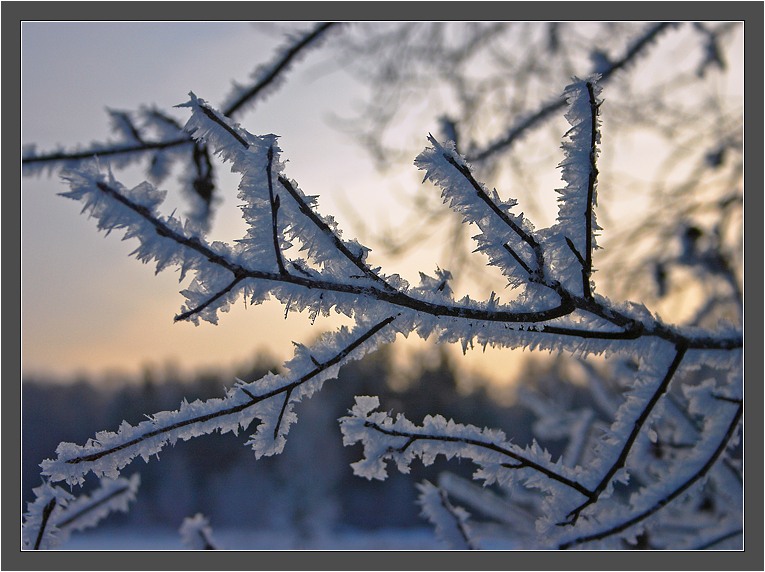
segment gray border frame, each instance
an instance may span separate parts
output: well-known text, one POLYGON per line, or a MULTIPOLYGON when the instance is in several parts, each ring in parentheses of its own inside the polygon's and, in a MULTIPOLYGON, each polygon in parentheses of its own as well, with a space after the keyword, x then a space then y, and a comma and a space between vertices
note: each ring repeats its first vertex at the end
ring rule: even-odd
MULTIPOLYGON (((7 466, 20 466, 21 451, 18 436, 20 424, 21 279, 20 154, 20 76, 21 22, 27 20, 342 20, 431 20, 437 12, 439 20, 549 20, 552 15, 559 20, 738 20, 745 21, 745 53, 746 125, 745 156, 754 167, 745 172, 745 185, 751 190, 745 197, 745 214, 747 315, 756 318, 745 322, 745 335, 756 351, 745 353, 746 386, 748 414, 745 418, 747 455, 746 460, 746 510, 745 552, 629 552, 629 559, 624 552, 493 552, 475 553, 440 551, 424 552, 227 552, 223 553, 171 552, 20 552, 19 509, 7 509, 2 517, 7 530, 2 540, 2 570, 216 570, 290 569, 333 570, 476 570, 524 569, 611 570, 763 570, 763 492, 761 487, 763 439, 761 428, 763 396, 762 330, 763 244, 763 175, 762 171, 763 79, 763 3, 757 1, 688 3, 674 2, 506 2, 437 3, 425 2, 195 2, 187 3, 165 2, 34 2, 6 1, 1 4, 3 46, 2 77, 5 81, 2 136, 6 151, 3 158, 7 168, 3 171, 2 264, 6 279, 1 297, 5 307, 2 330, 6 335, 3 347, 3 440, 7 466)), ((9 500, 19 500, 20 470, 6 469, 2 485, 8 507, 17 506, 9 500)))

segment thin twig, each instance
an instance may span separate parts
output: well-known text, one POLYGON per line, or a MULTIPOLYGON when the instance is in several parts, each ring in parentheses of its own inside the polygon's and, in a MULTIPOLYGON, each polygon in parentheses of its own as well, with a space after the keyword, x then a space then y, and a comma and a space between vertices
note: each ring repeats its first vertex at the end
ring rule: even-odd
POLYGON ((280 274, 287 274, 282 257, 281 249, 279 245, 279 237, 278 222, 277 218, 280 201, 279 196, 274 194, 272 177, 273 153, 274 155, 273 145, 270 145, 267 154, 268 163, 266 168, 272 219, 272 236, 276 262, 280 274))
POLYGON ((256 404, 281 393, 288 392, 308 381, 334 365, 338 364, 354 350, 378 333, 389 324, 395 320, 395 316, 391 316, 374 325, 358 338, 349 344, 331 358, 296 380, 288 383, 283 386, 260 395, 255 395, 242 387, 242 391, 250 397, 249 401, 213 412, 173 423, 148 432, 124 443, 91 454, 74 457, 65 461, 68 465, 94 461, 131 447, 157 436, 164 435, 181 428, 206 422, 210 420, 240 412, 256 404))
POLYGON ((242 274, 237 274, 231 282, 225 287, 217 292, 201 304, 184 312, 177 314, 174 318, 174 322, 186 320, 195 315, 200 313, 206 308, 228 293, 246 277, 242 274))
MULTIPOLYGON (((509 227, 530 247, 534 254, 536 263, 536 268, 532 270, 525 264, 522 265, 529 273, 530 280, 533 282, 541 282, 544 278, 544 257, 542 249, 539 243, 532 235, 528 233, 507 215, 487 194, 481 185, 473 176, 469 168, 465 165, 460 164, 449 154, 442 151, 442 157, 457 169, 476 191, 477 195, 491 210, 496 215, 509 227)), ((431 142, 435 143, 441 149, 441 145, 440 147, 431 136, 431 142)), ((518 255, 511 253, 517 261, 518 255)))
MULTIPOLYGON (((274 441, 278 436, 278 434, 284 414, 287 408, 292 391, 291 387, 286 393, 277 421, 274 428, 273 437, 274 441)), ((322 366, 315 360, 313 360, 316 366, 318 367, 322 366)))
POLYGON ((734 434, 743 414, 743 403, 737 407, 736 412, 731 421, 725 434, 714 452, 698 472, 692 475, 681 485, 655 503, 652 507, 621 523, 613 526, 601 532, 583 536, 561 544, 559 548, 566 549, 576 545, 605 538, 623 531, 644 520, 661 509, 682 494, 699 480, 705 476, 725 450, 730 440, 734 434))
MULTIPOLYGON (((522 466, 527 467, 540 473, 551 479, 564 485, 589 498, 593 493, 587 487, 576 481, 568 478, 544 466, 525 458, 520 454, 491 442, 486 442, 471 438, 442 435, 421 434, 402 431, 386 428, 367 420, 363 425, 387 436, 404 437, 408 439, 405 448, 410 446, 414 442, 418 440, 455 443, 461 443, 479 448, 490 450, 507 456, 519 462, 522 466)), ((515 464, 505 468, 521 468, 515 464)))
POLYGON ((366 275, 375 282, 380 284, 388 291, 395 291, 395 289, 363 262, 361 255, 357 255, 351 252, 339 237, 332 230, 310 207, 300 195, 292 184, 290 180, 281 175, 277 179, 298 205, 300 212, 306 216, 318 228, 331 239, 336 249, 366 275))
POLYGON ((192 144, 195 142, 189 137, 183 137, 163 141, 145 142, 140 144, 121 146, 117 146, 101 149, 92 149, 76 152, 59 152, 22 158, 22 164, 27 165, 44 163, 92 159, 94 156, 103 157, 132 153, 167 149, 185 144, 192 144))
POLYGON ((65 527, 70 525, 83 516, 115 498, 131 490, 131 486, 127 485, 112 492, 108 495, 99 500, 88 505, 74 514, 57 523, 57 527, 62 529, 65 527))
POLYGON ((582 511, 587 507, 595 503, 611 481, 618 470, 624 466, 634 443, 660 398, 665 394, 685 355, 687 346, 681 345, 676 348, 676 353, 663 379, 649 399, 639 415, 634 422, 631 432, 625 440, 618 458, 611 465, 593 491, 592 495, 583 503, 568 513, 568 520, 558 525, 574 525, 582 511))
MULTIPOLYGON (((160 141, 144 141, 138 137, 139 144, 126 146, 112 146, 101 149, 91 149, 75 152, 59 152, 23 158, 22 164, 27 165, 91 159, 95 156, 104 157, 139 152, 144 152, 167 149, 194 142, 189 135, 160 141)), ((280 74, 284 72, 290 62, 296 58, 298 54, 324 34, 328 29, 338 23, 328 22, 317 26, 313 31, 307 34, 290 49, 270 73, 222 112, 229 117, 234 117, 239 110, 247 103, 253 100, 267 86, 273 84, 280 74)), ((158 113, 151 113, 179 129, 183 129, 174 120, 158 113)))
POLYGON ((308 33, 289 49, 278 63, 273 67, 272 71, 263 78, 223 111, 224 115, 231 116, 236 113, 247 103, 255 98, 263 89, 272 84, 278 77, 299 54, 301 52, 310 45, 315 42, 322 36, 332 27, 339 24, 335 22, 326 22, 317 25, 315 29, 308 33))
POLYGON ((743 529, 737 528, 729 532, 722 534, 694 548, 694 550, 706 550, 711 548, 715 545, 729 539, 743 534, 743 529))
POLYGON ((590 170, 588 179, 587 202, 587 207, 585 215, 585 262, 582 269, 582 278, 583 294, 586 299, 592 299, 590 281, 592 273, 593 226, 595 195, 595 188, 597 183, 598 171, 596 162, 597 156, 597 143, 599 136, 597 125, 598 109, 598 104, 595 99, 594 90, 592 82, 585 82, 588 92, 591 114, 590 165, 590 170))
MULTIPOLYGON (((484 161, 497 152, 507 149, 529 130, 541 124, 546 118, 564 107, 567 102, 562 97, 545 104, 536 111, 512 127, 505 136, 490 144, 482 150, 478 149, 468 153, 467 160, 472 163, 478 163, 484 161)), ((671 23, 658 23, 647 30, 645 34, 630 46, 622 57, 612 62, 606 69, 602 71, 600 83, 604 84, 617 71, 625 67, 644 51, 661 32, 675 24, 671 23)))
POLYGON ((42 518, 40 526, 33 549, 35 550, 39 550, 51 515, 57 504, 57 500, 54 498, 47 503, 42 512, 42 518))
POLYGON ((446 492, 439 487, 438 490, 441 504, 446 511, 451 515, 462 538, 469 550, 475 550, 477 549, 470 537, 464 522, 459 517, 457 514, 456 509, 449 500, 446 492))

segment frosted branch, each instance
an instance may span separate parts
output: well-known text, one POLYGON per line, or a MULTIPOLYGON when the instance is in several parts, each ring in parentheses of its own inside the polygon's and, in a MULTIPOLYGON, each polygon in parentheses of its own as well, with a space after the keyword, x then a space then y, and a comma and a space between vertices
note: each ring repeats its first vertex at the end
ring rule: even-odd
POLYGON ((491 264, 499 266, 508 277, 512 285, 518 285, 529 282, 544 282, 544 255, 539 243, 532 234, 532 228, 522 215, 512 215, 511 210, 518 202, 514 200, 502 201, 495 191, 491 194, 473 176, 467 163, 456 151, 452 143, 444 147, 429 134, 428 140, 433 147, 427 149, 416 158, 415 163, 425 174, 424 180, 430 180, 441 188, 443 200, 456 212, 462 215, 467 222, 476 224, 482 232, 476 239, 480 250, 489 256, 491 264), (509 265, 502 261, 506 252, 521 266, 523 271, 520 275, 509 265))
MULTIPOLYGON (((596 247, 595 234, 600 228, 596 223, 594 209, 597 203, 596 190, 598 171, 596 163, 598 152, 597 145, 600 141, 598 121, 598 110, 601 102, 598 98, 600 87, 595 85, 600 76, 594 76, 584 81, 579 80, 568 86, 564 92, 569 108, 566 117, 572 127, 566 135, 571 139, 563 144, 566 157, 560 165, 563 178, 567 183, 565 188, 558 190, 560 207, 556 229, 564 238, 567 246, 575 256, 581 268, 581 286, 582 294, 585 299, 592 299, 592 251, 596 247)), ((576 265, 561 262, 557 265, 561 267, 576 265)), ((568 284, 566 278, 561 278, 561 282, 568 284)))
MULTIPOLYGON (((110 143, 98 144, 88 149, 68 152, 62 151, 39 155, 31 154, 22 158, 22 165, 27 166, 56 163, 61 163, 70 168, 80 161, 91 159, 95 156, 104 157, 133 154, 142 154, 146 152, 164 150, 193 142, 188 136, 180 136, 154 141, 146 141, 132 122, 127 114, 123 112, 120 116, 129 123, 133 144, 119 143, 110 143)), ((243 93, 238 94, 237 98, 226 107, 225 115, 234 116, 246 105, 252 104, 266 87, 278 85, 277 80, 306 48, 316 44, 326 31, 338 24, 331 22, 318 24, 314 30, 297 39, 295 43, 283 48, 284 54, 278 57, 274 64, 266 66, 269 70, 263 78, 243 93)), ((155 112, 149 114, 170 125, 176 122, 171 118, 155 112)))
MULTIPOLYGON (((630 431, 621 442, 621 450, 616 459, 610 466, 585 502, 569 512, 567 521, 561 524, 574 525, 582 511, 595 502, 611 483, 617 472, 624 466, 636 440, 639 434, 644 428, 645 424, 659 400, 666 392, 682 361, 687 349, 684 345, 676 348, 676 353, 663 379, 656 389, 647 400, 636 419, 632 422, 630 431)), ((619 427, 629 428, 631 424, 627 421, 623 421, 617 416, 619 427)), ((629 402, 625 402, 629 408, 633 405, 629 402)), ((619 433, 618 428, 614 432, 619 433)))
POLYGON ((705 550, 713 548, 717 545, 722 543, 727 540, 743 535, 743 529, 736 526, 731 530, 716 536, 693 548, 696 550, 705 550))
POLYGON ((278 80, 282 77, 292 63, 309 48, 317 46, 326 34, 329 29, 339 24, 335 22, 326 22, 319 24, 312 30, 290 41, 287 46, 280 49, 274 61, 259 67, 253 74, 255 81, 251 87, 237 86, 233 93, 227 98, 231 102, 223 102, 222 107, 226 116, 232 116, 264 95, 267 89, 271 89, 278 84, 278 80))
MULTIPOLYGON (((61 150, 40 154, 31 145, 22 157, 22 165, 25 173, 32 174, 59 169, 72 169, 80 167, 82 163, 97 157, 110 159, 115 167, 123 167, 149 157, 151 162, 146 172, 154 179, 160 181, 169 174, 171 164, 185 157, 189 168, 195 173, 191 179, 183 179, 184 188, 192 203, 190 214, 203 227, 208 224, 215 191, 215 178, 208 148, 204 144, 195 143, 174 119, 153 109, 143 108, 136 114, 145 125, 139 126, 129 112, 109 110, 114 129, 119 135, 119 140, 93 144, 87 149, 61 150), (159 131, 159 138, 151 140, 148 131, 159 131), (190 155, 186 155, 185 147, 190 148, 190 155)), ((312 30, 289 41, 288 45, 279 49, 276 58, 269 64, 259 67, 254 74, 255 83, 249 87, 237 87, 227 99, 228 103, 224 105, 225 115, 233 117, 247 106, 251 106, 278 87, 290 66, 309 48, 317 45, 336 23, 320 23, 312 30)))
POLYGON ((422 508, 422 514, 435 526, 437 535, 456 549, 474 550, 477 548, 470 535, 468 525, 469 514, 463 508, 454 506, 450 501, 445 491, 427 481, 417 485, 420 492, 418 503, 422 508))
POLYGON ((707 475, 707 474, 727 448, 736 431, 743 414, 743 405, 739 404, 722 438, 713 453, 709 456, 701 467, 696 470, 684 481, 677 485, 673 485, 671 492, 655 500, 650 507, 629 518, 602 531, 578 537, 560 544, 559 548, 566 549, 584 543, 600 540, 624 531, 650 517, 687 491, 693 485, 707 475))
POLYGON ((35 550, 52 548, 66 541, 71 533, 96 526, 100 521, 114 511, 127 512, 129 503, 135 499, 140 482, 140 476, 136 473, 129 479, 121 478, 114 480, 102 479, 99 487, 89 495, 82 495, 75 497, 59 488, 46 483, 34 490, 37 499, 29 505, 22 532, 24 546, 35 550))
MULTIPOLYGON (((562 109, 566 104, 565 99, 561 98, 548 102, 513 125, 504 136, 489 144, 483 149, 472 149, 467 156, 469 161, 477 163, 485 161, 498 152, 506 150, 511 146, 528 131, 542 124, 548 117, 562 109)), ((636 40, 627 48, 622 56, 610 61, 603 68, 591 70, 595 73, 600 73, 602 84, 606 84, 613 74, 629 65, 636 59, 645 52, 660 34, 676 24, 672 23, 657 23, 648 27, 643 35, 636 40)))
POLYGON ((274 252, 277 265, 280 274, 286 274, 286 270, 282 258, 281 249, 279 244, 278 213, 280 202, 279 196, 274 194, 272 176, 274 150, 273 145, 268 148, 268 162, 266 168, 268 182, 269 198, 271 207, 272 219, 272 232, 274 248, 274 252))
POLYGON ((369 479, 384 479, 387 475, 384 462, 388 460, 395 462, 401 472, 408 472, 409 463, 417 456, 426 465, 431 464, 437 455, 442 454, 448 459, 453 457, 468 458, 481 467, 481 476, 489 483, 497 479, 496 472, 526 469, 539 473, 552 480, 589 498, 593 492, 576 480, 578 475, 560 464, 552 463, 547 452, 539 449, 536 444, 524 450, 506 441, 503 432, 458 424, 439 416, 425 418, 422 426, 416 426, 400 414, 394 421, 388 414, 374 410, 380 405, 377 397, 356 397, 356 404, 350 411, 350 415, 340 419, 345 445, 352 445, 358 442, 364 443, 365 459, 354 464, 354 472, 369 479))
POLYGON ((341 341, 345 340, 347 345, 327 356, 323 361, 309 360, 299 353, 293 361, 286 364, 292 375, 278 376, 271 374, 255 382, 242 383, 227 392, 227 397, 189 403, 184 401, 178 410, 158 413, 134 427, 124 421, 117 433, 101 432, 83 446, 62 442, 56 450, 58 457, 54 460, 45 460, 41 465, 44 474, 54 481, 64 480, 71 484, 80 484, 87 473, 113 478, 136 457, 141 456, 146 462, 169 444, 217 431, 222 433, 238 431, 247 427, 256 418, 261 420, 261 427, 251 441, 257 455, 273 454, 281 450, 286 432, 282 423, 284 411, 280 405, 278 417, 273 406, 274 400, 285 394, 294 404, 320 388, 324 380, 336 377, 339 365, 350 359, 358 359, 381 343, 390 339, 391 333, 383 330, 396 319, 389 317, 360 330, 360 334, 342 330, 319 345, 315 351, 325 354, 341 341), (264 440, 263 435, 268 433, 264 428, 274 424, 278 430, 271 433, 272 437, 264 440))
MULTIPOLYGON (((368 249, 354 241, 342 241, 333 222, 316 213, 307 199, 292 181, 278 173, 279 184, 290 200, 277 202, 285 230, 302 242, 310 257, 324 267, 324 272, 314 272, 298 261, 273 256, 291 245, 285 238, 277 246, 273 227, 278 195, 269 173, 282 169, 272 136, 256 137, 224 117, 192 94, 191 101, 183 106, 193 109, 187 128, 197 139, 208 141, 224 159, 232 162, 232 170, 243 173, 240 197, 248 202, 243 209, 251 228, 238 249, 217 243, 208 246, 200 237, 187 233, 175 219, 161 220, 155 212, 91 170, 67 175, 74 189, 64 195, 86 201, 86 208, 101 219, 99 226, 106 230, 134 225, 128 233, 143 241, 136 253, 143 260, 158 259, 158 270, 174 262, 202 277, 185 293, 190 302, 177 319, 202 318, 215 322, 217 309, 224 309, 242 291, 248 292, 253 303, 263 300, 271 291, 286 304, 312 308, 315 313, 333 305, 350 316, 357 310, 360 296, 370 304, 388 306, 380 312, 414 311, 413 319, 423 324, 434 318, 456 318, 466 330, 463 336, 485 335, 485 343, 497 344, 511 330, 528 332, 522 338, 541 347, 558 348, 561 337, 586 340, 630 340, 653 336, 675 343, 685 342, 688 347, 726 348, 740 346, 740 338, 719 336, 711 338, 685 334, 665 326, 653 317, 614 307, 606 300, 573 296, 557 282, 544 282, 559 300, 555 304, 540 298, 533 309, 528 304, 498 305, 494 299, 482 304, 465 298, 457 303, 444 293, 411 289, 396 276, 386 279, 365 262, 368 249), (94 188, 132 211, 130 218, 116 220, 113 212, 93 197, 94 188), (606 322, 586 324, 582 329, 580 316, 567 323, 556 319, 581 313, 590 313, 606 322), (518 328, 491 328, 489 324, 519 324, 518 328), (266 243, 271 242, 269 259, 264 258, 266 243), (472 321, 488 322, 476 331, 472 321), (297 275, 289 272, 286 267, 302 269, 297 275), (268 218, 264 217, 261 205, 268 205, 268 218), (167 240, 183 248, 170 250, 167 240), (280 289, 278 285, 298 287, 302 294, 293 288, 280 289), (359 281, 358 270, 366 280, 359 281)), ((485 249, 504 252, 509 239, 533 248, 539 264, 543 260, 541 243, 532 237, 530 224, 508 212, 514 202, 502 203, 497 196, 489 197, 455 152, 436 146, 417 160, 444 189, 457 209, 483 228, 485 249), (457 190, 447 190, 455 180, 457 190)), ((147 186, 140 188, 158 198, 161 193, 147 186)), ((509 263, 494 261, 507 271, 509 263)), ((580 342, 571 341, 573 348, 583 348, 580 342)), ((441 326, 434 322, 424 333, 441 326)), ((526 273, 526 284, 535 281, 526 273)), ((522 284, 521 275, 514 278, 522 284)))
MULTIPOLYGON (((434 140, 414 161, 441 190, 443 202, 479 229, 476 246, 521 294, 504 304, 493 291, 487 300, 456 299, 450 287, 451 273, 436 267, 435 278, 420 271, 420 284, 412 287, 398 275, 386 275, 367 261, 370 249, 355 240, 346 240, 334 219, 319 213, 316 197, 306 195, 294 180, 287 178, 276 135, 256 136, 191 92, 182 107, 191 111, 185 128, 198 151, 197 177, 206 178, 210 152, 219 155, 241 179, 238 196, 247 228, 245 236, 231 244, 207 241, 198 225, 158 214, 165 194, 147 182, 129 190, 91 164, 63 174, 71 189, 63 195, 79 201, 103 231, 122 230, 140 243, 133 254, 143 262, 156 262, 157 272, 173 265, 195 276, 183 293, 187 301, 175 320, 215 321, 241 295, 253 305, 275 296, 288 312, 308 310, 311 320, 334 311, 348 316, 356 325, 326 335, 310 348, 298 344, 282 375, 269 374, 254 382, 240 381, 221 398, 181 404, 178 410, 157 413, 135 427, 125 422, 116 432, 99 432, 83 446, 62 442, 55 458, 40 464, 49 480, 80 484, 88 473, 115 478, 137 456, 147 461, 169 444, 213 432, 236 433, 259 421, 248 442, 257 457, 281 453, 290 427, 296 420, 294 406, 337 376, 341 367, 403 334, 461 344, 464 350, 474 344, 620 357, 638 363, 607 406, 610 425, 601 439, 591 437, 600 423, 591 411, 557 420, 555 438, 567 438, 567 454, 557 460, 535 440, 526 448, 513 444, 501 431, 460 424, 437 415, 424 417, 421 426, 380 411, 377 397, 357 397, 355 406, 340 421, 344 445, 362 443, 365 457, 352 465, 356 474, 371 479, 385 479, 388 461, 406 473, 415 457, 428 466, 440 455, 469 459, 478 466, 474 479, 508 488, 516 495, 539 491, 527 514, 540 513, 535 529, 551 543, 564 548, 615 536, 637 535, 644 522, 708 475, 734 439, 742 413, 742 396, 737 387, 743 341, 741 330, 722 324, 717 332, 667 325, 640 303, 615 304, 594 292, 592 253, 599 228, 596 220, 600 91, 598 75, 574 80, 565 93, 571 127, 564 142, 563 177, 558 218, 552 228, 536 229, 516 208, 516 200, 504 200, 476 179, 467 160, 451 145, 434 140), (731 372, 725 384, 708 380, 682 387, 687 403, 679 404, 668 390, 680 374, 703 366, 731 372), (628 501, 617 486, 630 480, 635 488, 628 501), (657 429, 669 411, 676 420, 657 429), (738 411, 728 425, 727 412, 734 405, 738 411)), ((423 513, 462 545, 474 547, 465 511, 451 504, 444 487, 421 486, 423 513)), ((35 503, 29 521, 36 530, 62 526, 57 511, 71 500, 48 486, 35 503)), ((142 139, 129 117, 115 114, 115 120, 132 140, 142 139)), ((714 478, 737 487, 735 469, 715 471, 714 478)), ((197 518, 188 527, 198 542, 206 524, 197 518)), ((635 56, 653 37, 649 34, 635 46, 635 56)), ((654 35, 666 25, 652 27, 654 35)))
POLYGON ((145 152, 164 150, 186 144, 190 145, 192 141, 187 137, 177 137, 172 139, 129 144, 107 143, 84 150, 67 152, 61 151, 40 155, 27 155, 22 158, 22 164, 28 172, 34 172, 39 169, 31 169, 40 165, 47 166, 47 164, 60 163, 70 167, 84 160, 91 160, 94 156, 103 157, 110 157, 122 155, 141 154, 145 152))

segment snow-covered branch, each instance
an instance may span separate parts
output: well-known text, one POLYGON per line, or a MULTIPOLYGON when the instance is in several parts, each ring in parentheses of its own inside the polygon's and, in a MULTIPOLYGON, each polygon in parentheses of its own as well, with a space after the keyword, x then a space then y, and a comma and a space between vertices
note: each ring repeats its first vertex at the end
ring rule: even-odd
POLYGON ((332 335, 328 335, 313 348, 298 347, 295 357, 284 366, 291 373, 283 375, 270 374, 259 380, 248 383, 241 380, 221 398, 189 403, 184 401, 178 410, 161 412, 133 427, 124 421, 117 432, 102 431, 83 446, 62 442, 57 449, 57 459, 42 461, 43 474, 53 481, 65 481, 71 484, 82 484, 85 474, 90 473, 115 479, 121 470, 139 455, 147 462, 167 445, 217 431, 221 433, 234 432, 245 429, 257 418, 261 423, 249 442, 258 457, 282 452, 289 426, 297 419, 291 407, 320 389, 324 381, 336 377, 340 366, 350 359, 359 359, 382 343, 391 341, 396 332, 386 328, 396 317, 389 317, 373 324, 363 324, 353 332, 343 329, 332 335))
POLYGON ((385 461, 392 460, 402 472, 408 472, 408 466, 414 458, 419 458, 426 465, 431 464, 439 453, 449 459, 453 457, 468 458, 481 467, 476 476, 490 484, 497 481, 511 483, 513 473, 528 469, 534 479, 541 475, 588 498, 594 494, 580 482, 581 471, 570 471, 560 463, 553 463, 548 452, 543 450, 535 444, 525 449, 518 447, 507 441, 503 432, 458 424, 441 416, 427 417, 419 428, 401 415, 394 420, 387 413, 375 411, 379 405, 378 397, 356 397, 356 404, 350 411, 350 415, 340 420, 345 444, 349 446, 361 441, 364 445, 365 459, 353 465, 355 474, 371 479, 383 480, 387 477, 385 461))
POLYGON ((654 391, 649 394, 641 407, 635 407, 641 398, 625 401, 623 409, 632 411, 639 410, 637 415, 624 415, 624 411, 617 411, 616 417, 617 421, 611 430, 617 436, 614 440, 619 443, 620 450, 616 459, 610 465, 601 479, 585 502, 578 506, 567 515, 568 519, 565 524, 574 524, 583 510, 590 505, 597 501, 598 497, 610 486, 615 475, 625 464, 635 442, 658 401, 666 392, 671 381, 678 370, 686 351, 685 346, 678 347, 665 375, 654 391))
POLYGON ((432 523, 440 537, 455 548, 472 550, 477 549, 471 537, 468 521, 469 515, 463 508, 454 506, 449 499, 445 491, 427 481, 426 481, 417 485, 420 492, 418 501, 422 508, 422 514, 432 523))
MULTIPOLYGON (((633 535, 649 519, 677 506, 696 483, 708 477, 735 442, 743 408, 740 384, 742 332, 730 324, 714 331, 668 326, 641 304, 615 303, 594 293, 593 257, 599 227, 595 217, 601 76, 575 80, 564 92, 570 129, 564 143, 563 178, 557 222, 549 228, 537 229, 508 201, 476 179, 469 164, 451 142, 439 143, 434 137, 414 162, 440 190, 445 203, 478 229, 477 247, 520 294, 504 304, 493 291, 488 300, 456 299, 447 283, 452 274, 438 268, 435 279, 422 272, 419 286, 411 286, 397 274, 387 275, 368 261, 370 248, 344 237, 333 217, 319 214, 316 198, 305 194, 287 175, 275 135, 256 136, 191 92, 189 101, 179 106, 192 114, 184 128, 198 149, 211 150, 241 176, 238 195, 248 228, 244 237, 232 244, 207 241, 200 226, 158 213, 164 194, 147 182, 129 190, 93 163, 65 172, 66 197, 80 201, 103 231, 125 230, 125 238, 140 241, 133 255, 162 269, 178 266, 182 282, 189 273, 195 276, 183 293, 187 301, 175 320, 215 322, 240 295, 255 305, 273 296, 289 310, 307 310, 311 318, 334 311, 352 318, 356 326, 325 335, 310 348, 300 345, 282 375, 271 373, 253 382, 238 381, 222 398, 182 403, 178 410, 157 413, 135 426, 125 423, 115 432, 102 431, 84 445, 60 443, 56 458, 40 464, 48 481, 81 484, 88 472, 114 479, 136 456, 148 460, 170 444, 213 432, 236 433, 259 421, 248 443, 258 457, 281 453, 290 427, 297 419, 293 406, 320 389, 345 364, 410 333, 442 342, 547 350, 579 356, 602 355, 636 363, 634 370, 624 369, 624 392, 599 398, 610 418, 602 435, 596 434, 593 414, 582 415, 569 428, 571 454, 557 459, 536 440, 522 448, 502 431, 458 423, 438 415, 427 415, 420 426, 382 411, 377 397, 357 397, 355 406, 340 421, 344 445, 364 444, 364 459, 353 464, 354 472, 369 479, 385 479, 388 460, 407 473, 413 458, 430 465, 438 455, 469 459, 479 467, 473 478, 512 492, 535 490, 536 529, 546 543, 564 548, 633 535), (723 381, 689 379, 701 366, 731 372, 723 381), (660 442, 668 444, 666 457, 648 461, 650 448, 660 442), (676 407, 684 414, 667 416, 676 407)), ((421 486, 423 512, 443 531, 469 548, 476 546, 465 510, 453 505, 441 487, 421 486)), ((25 525, 41 545, 52 514, 64 500, 49 490, 37 500, 25 525)), ((115 116, 136 141, 141 139, 127 117, 115 116)), ((195 520, 188 529, 202 531, 205 523, 195 520)), ((730 480, 730 469, 714 478, 730 480)))

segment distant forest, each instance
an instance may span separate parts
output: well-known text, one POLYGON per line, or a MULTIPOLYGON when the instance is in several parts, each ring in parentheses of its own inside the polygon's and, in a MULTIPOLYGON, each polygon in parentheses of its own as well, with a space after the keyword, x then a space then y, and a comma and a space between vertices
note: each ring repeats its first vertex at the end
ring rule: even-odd
MULTIPOLYGON (((441 460, 427 468, 416 462, 409 477, 390 467, 391 478, 379 484, 354 476, 350 464, 361 459, 361 446, 344 447, 337 421, 353 404, 355 395, 379 395, 383 407, 394 412, 406 410, 411 419, 419 419, 434 411, 474 425, 511 429, 516 440, 531 438, 534 415, 528 408, 499 405, 483 384, 468 390, 461 388, 447 353, 435 346, 418 356, 422 371, 404 387, 394 383, 390 349, 385 348, 342 369, 338 379, 327 383, 323 391, 297 407, 298 422, 283 454, 258 460, 245 444, 254 426, 236 436, 209 435, 179 444, 162 453, 162 462, 135 463, 126 474, 141 472, 141 485, 136 502, 127 514, 114 514, 102 526, 143 525, 178 527, 184 518, 202 512, 214 526, 244 526, 280 530, 308 538, 338 524, 365 529, 420 526, 427 524, 418 514, 416 482, 427 479, 435 482, 443 470, 468 479, 475 468, 467 462, 441 460)), ((81 444, 101 429, 115 430, 123 420, 135 425, 149 413, 177 408, 183 399, 221 397, 234 378, 207 374, 188 381, 169 371, 146 370, 141 381, 112 379, 108 387, 82 380, 64 384, 28 378, 22 384, 23 502, 33 500, 32 489, 40 484, 39 462, 55 456, 55 448, 62 440, 81 444)), ((257 379, 272 367, 257 358, 250 370, 235 374, 243 379, 257 379)), ((527 377, 541 387, 538 370, 527 377)), ((544 444, 555 452, 555 442, 544 444)), ((578 393, 574 385, 565 391, 578 393)))

